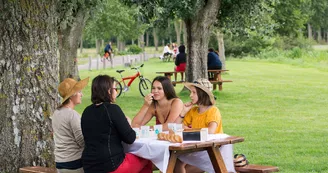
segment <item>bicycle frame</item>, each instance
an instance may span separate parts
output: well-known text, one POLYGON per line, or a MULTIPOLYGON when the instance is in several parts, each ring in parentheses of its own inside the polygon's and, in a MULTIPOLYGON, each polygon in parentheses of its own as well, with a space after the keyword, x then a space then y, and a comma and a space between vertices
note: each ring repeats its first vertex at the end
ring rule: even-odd
POLYGON ((140 73, 138 69, 136 74, 132 76, 124 77, 120 76, 122 77, 122 80, 119 82, 123 82, 125 86, 131 87, 130 86, 135 79, 140 76, 140 73), (129 80, 130 78, 130 80, 126 86, 125 80, 129 80))

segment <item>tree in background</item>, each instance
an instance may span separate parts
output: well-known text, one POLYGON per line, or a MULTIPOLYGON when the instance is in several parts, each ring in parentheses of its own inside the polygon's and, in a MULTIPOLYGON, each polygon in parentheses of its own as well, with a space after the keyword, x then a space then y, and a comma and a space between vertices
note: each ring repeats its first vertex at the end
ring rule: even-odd
POLYGON ((258 53, 264 45, 254 44, 257 43, 262 43, 262 39, 272 36, 273 30, 276 25, 271 18, 275 10, 272 7, 276 0, 250 0, 246 1, 232 0, 227 1, 223 1, 218 15, 216 24, 213 28, 214 35, 216 36, 219 50, 220 57, 222 64, 223 69, 225 69, 225 53, 224 34, 227 34, 233 40, 235 40, 239 43, 240 47, 243 47, 245 53, 258 53), (243 43, 247 42, 247 44, 243 43), (252 43, 250 42, 255 41, 252 43))
POLYGON ((309 18, 310 12, 309 8, 311 3, 311 0, 286 0, 284 1, 280 1, 274 5, 275 12, 273 16, 272 16, 275 21, 278 25, 279 26, 275 29, 276 33, 282 36, 286 36, 297 37, 301 35, 302 33, 302 29, 304 28, 304 24, 306 24, 309 18))
POLYGON ((312 39, 313 38, 312 33, 312 26, 317 32, 317 40, 320 44, 322 37, 323 36, 321 35, 326 35, 326 39, 328 35, 328 1, 326 0, 312 0, 312 2, 310 8, 311 13, 310 18, 307 25, 308 27, 308 38, 312 39), (322 33, 322 28, 325 33, 323 34, 322 33))
POLYGON ((98 5, 97 10, 87 23, 86 29, 85 31, 86 39, 90 40, 96 38, 97 40, 100 39, 110 38, 114 37, 117 38, 118 42, 124 42, 127 40, 136 39, 139 35, 143 34, 147 27, 147 25, 142 24, 138 23, 138 17, 139 9, 136 7, 128 7, 123 4, 118 0, 106 0, 100 5, 98 5))
POLYGON ((0 34, 1 38, 0 43, 0 128, 0 172, 6 172, 10 173, 17 172, 20 167, 36 165, 54 166, 53 143, 53 139, 51 133, 51 123, 49 117, 53 112, 59 101, 57 90, 58 80, 57 36, 55 1, 51 0, 45 1, 25 0, 27 1, 2 1, 0 4, 0 34))
POLYGON ((57 23, 58 27, 58 42, 60 59, 59 62, 59 71, 60 81, 68 77, 71 77, 79 80, 79 76, 77 62, 77 51, 82 36, 82 32, 88 18, 93 9, 102 1, 100 0, 84 0, 74 1, 58 0, 56 4, 56 8, 58 15, 58 19, 57 23))
POLYGON ((188 57, 187 61, 187 65, 186 76, 187 81, 193 81, 199 78, 203 77, 207 77, 207 55, 208 43, 210 32, 210 26, 212 26, 215 21, 220 5, 221 0, 202 0, 188 1, 190 0, 172 1, 168 2, 164 0, 134 0, 136 1, 122 0, 129 5, 136 4, 141 7, 140 10, 143 15, 143 17, 149 21, 160 20, 166 20, 169 18, 173 19, 175 17, 181 18, 184 22, 186 27, 187 35, 187 41, 186 45, 188 57))

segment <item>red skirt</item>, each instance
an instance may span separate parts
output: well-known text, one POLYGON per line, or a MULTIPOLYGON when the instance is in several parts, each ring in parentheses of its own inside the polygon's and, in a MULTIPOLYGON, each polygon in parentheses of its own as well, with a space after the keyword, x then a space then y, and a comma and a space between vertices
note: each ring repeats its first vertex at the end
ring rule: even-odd
POLYGON ((185 71, 186 67, 186 63, 181 63, 183 64, 178 64, 180 65, 175 67, 175 71, 180 72, 181 72, 185 71))

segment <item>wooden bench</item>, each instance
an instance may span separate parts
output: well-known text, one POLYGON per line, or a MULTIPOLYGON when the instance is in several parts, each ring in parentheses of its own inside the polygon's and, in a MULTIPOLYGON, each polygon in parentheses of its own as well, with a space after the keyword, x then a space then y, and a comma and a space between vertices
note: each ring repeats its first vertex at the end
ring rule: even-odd
POLYGON ((274 166, 268 166, 252 164, 247 165, 242 167, 235 167, 235 170, 239 173, 265 173, 278 172, 279 170, 279 168, 274 166))
POLYGON ((57 172, 56 168, 43 167, 39 166, 34 166, 32 167, 24 167, 19 169, 19 173, 57 173, 57 172))
MULTIPOLYGON (((219 87, 218 87, 220 91, 223 89, 222 84, 226 82, 232 82, 232 80, 222 80, 221 73, 223 72, 230 71, 228 70, 208 70, 208 73, 212 75, 214 77, 209 79, 209 80, 213 85, 213 90, 216 90, 218 84, 219 87)), ((186 73, 184 72, 169 71, 167 72, 155 72, 158 74, 163 74, 171 80, 173 85, 184 83, 184 81, 172 81, 171 78, 172 75, 182 73, 186 73)))

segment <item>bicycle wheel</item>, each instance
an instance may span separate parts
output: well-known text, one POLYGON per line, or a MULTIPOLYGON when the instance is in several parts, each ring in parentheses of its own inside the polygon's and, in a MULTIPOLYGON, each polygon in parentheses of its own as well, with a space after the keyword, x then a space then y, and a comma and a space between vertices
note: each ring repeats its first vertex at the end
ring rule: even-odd
POLYGON ((117 98, 121 95, 122 91, 122 86, 120 82, 116 79, 114 79, 114 81, 116 85, 115 86, 117 89, 117 97, 115 98, 117 98))
POLYGON ((151 92, 152 84, 150 80, 146 78, 142 78, 141 80, 140 78, 139 87, 140 94, 144 97, 151 92))

